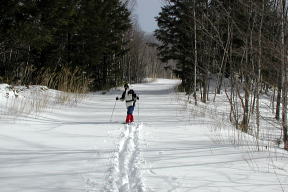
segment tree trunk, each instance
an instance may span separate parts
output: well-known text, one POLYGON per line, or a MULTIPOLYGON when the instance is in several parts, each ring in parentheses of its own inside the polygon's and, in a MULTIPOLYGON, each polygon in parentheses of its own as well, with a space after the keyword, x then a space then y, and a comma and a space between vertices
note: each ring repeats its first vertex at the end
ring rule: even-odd
POLYGON ((194 21, 194 92, 193 94, 195 102, 195 105, 197 105, 197 97, 196 93, 197 79, 197 61, 198 63, 197 59, 198 55, 197 54, 197 34, 196 17, 196 0, 194 0, 194 7, 193 11, 194 21))
POLYGON ((256 90, 257 90, 256 108, 256 124, 257 128, 256 132, 257 146, 259 151, 259 142, 260 124, 260 105, 259 101, 260 97, 261 83, 261 71, 262 53, 262 29, 263 23, 264 7, 264 0, 262 0, 262 12, 260 25, 259 34, 259 41, 258 39, 259 47, 259 48, 258 67, 258 73, 256 90))
POLYGON ((282 121, 283 135, 284 149, 288 150, 288 144, 287 125, 287 70, 285 65, 286 61, 285 40, 285 25, 284 21, 285 17, 285 8, 286 0, 282 0, 282 9, 281 28, 281 42, 282 48, 281 52, 282 62, 282 73, 283 71, 282 80, 282 89, 283 87, 282 94, 282 121))
POLYGON ((282 86, 282 71, 281 68, 278 72, 277 88, 277 94, 276 103, 276 107, 275 116, 276 120, 280 120, 280 108, 281 102, 282 86))

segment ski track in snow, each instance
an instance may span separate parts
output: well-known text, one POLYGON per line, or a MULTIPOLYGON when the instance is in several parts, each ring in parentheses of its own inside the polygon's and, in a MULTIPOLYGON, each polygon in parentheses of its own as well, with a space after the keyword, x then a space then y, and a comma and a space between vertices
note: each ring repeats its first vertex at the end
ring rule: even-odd
POLYGON ((129 125, 125 125, 121 132, 120 136, 120 140, 115 153, 112 159, 112 164, 108 171, 108 174, 106 179, 106 183, 104 188, 104 192, 145 192, 145 188, 141 171, 141 164, 142 160, 141 160, 139 143, 140 131, 143 125, 137 123, 133 123, 129 125))

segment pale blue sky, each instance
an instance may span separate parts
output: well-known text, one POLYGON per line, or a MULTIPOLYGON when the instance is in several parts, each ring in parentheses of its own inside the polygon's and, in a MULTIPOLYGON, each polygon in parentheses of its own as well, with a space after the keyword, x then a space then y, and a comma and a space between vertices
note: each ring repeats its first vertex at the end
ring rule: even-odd
POLYGON ((155 21, 154 17, 158 15, 158 14, 161 10, 161 0, 137 0, 137 3, 135 9, 135 14, 137 15, 138 21, 139 24, 142 30, 146 32, 153 32, 157 27, 156 21, 155 21))

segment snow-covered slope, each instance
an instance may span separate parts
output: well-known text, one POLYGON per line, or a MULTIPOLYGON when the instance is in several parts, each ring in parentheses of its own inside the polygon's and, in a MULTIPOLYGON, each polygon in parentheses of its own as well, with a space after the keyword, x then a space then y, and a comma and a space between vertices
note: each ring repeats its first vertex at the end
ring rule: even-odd
MULTIPOLYGON (((287 163, 287 156, 285 152, 275 153, 271 150, 259 152, 248 146, 236 147, 227 141, 232 139, 222 135, 220 144, 213 142, 214 128, 217 123, 214 118, 205 117, 195 113, 191 113, 194 105, 188 106, 183 101, 184 95, 174 93, 174 88, 180 81, 159 79, 150 83, 132 85, 134 90, 141 96, 134 113, 136 122, 130 125, 123 125, 126 113, 125 104, 121 102, 115 103, 115 97, 120 96, 122 89, 116 89, 105 94, 99 93, 92 93, 84 100, 76 106, 61 105, 37 114, 20 114, 16 119, 6 114, 0 116, 0 192, 84 192, 108 191, 115 192, 140 192, 144 191, 163 192, 173 191, 182 192, 192 191, 203 192, 224 191, 231 192, 238 191, 269 192, 288 191, 287 163), (115 111, 111 117, 114 105, 116 104, 115 111)), ((5 111, 7 99, 0 90, 0 102, 1 110, 5 111)), ((15 97, 15 102, 20 97, 15 97)))

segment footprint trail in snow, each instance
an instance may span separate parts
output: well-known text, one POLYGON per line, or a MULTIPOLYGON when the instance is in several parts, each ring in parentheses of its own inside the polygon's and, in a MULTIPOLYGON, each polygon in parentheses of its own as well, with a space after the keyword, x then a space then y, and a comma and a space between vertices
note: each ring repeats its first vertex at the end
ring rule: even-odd
POLYGON ((141 171, 141 164, 142 160, 141 160, 139 144, 140 131, 143 125, 141 124, 133 123, 128 125, 125 125, 124 129, 121 131, 120 140, 113 158, 111 167, 110 167, 106 182, 104 189, 105 192, 145 192, 145 188, 141 171))

